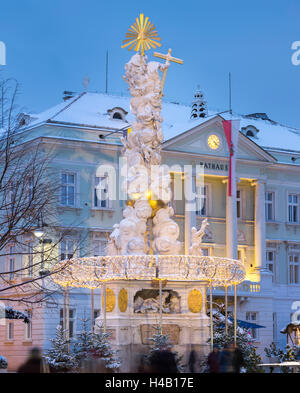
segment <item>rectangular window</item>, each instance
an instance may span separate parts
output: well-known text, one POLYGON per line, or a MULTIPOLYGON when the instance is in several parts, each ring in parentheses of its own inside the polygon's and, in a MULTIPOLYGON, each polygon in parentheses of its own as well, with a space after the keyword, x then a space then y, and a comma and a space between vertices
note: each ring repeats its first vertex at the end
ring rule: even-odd
POLYGON ((274 192, 265 192, 265 215, 266 221, 274 221, 274 192))
POLYGON ((75 241, 72 239, 65 239, 61 241, 60 246, 60 256, 61 260, 69 259, 73 258, 75 250, 75 241))
POLYGON ((201 249, 204 257, 205 256, 209 256, 210 255, 209 250, 209 248, 202 248, 201 246, 201 249))
POLYGON ((238 249, 237 255, 237 259, 241 261, 242 261, 242 259, 243 255, 242 250, 238 249))
POLYGON ((270 272, 271 272, 273 276, 272 279, 273 283, 275 280, 275 251, 271 251, 267 250, 266 253, 266 266, 269 271, 270 272))
POLYGON ((8 266, 9 276, 9 280, 14 280, 15 278, 15 268, 16 270, 15 261, 15 247, 13 246, 9 246, 8 266))
MULTIPOLYGON (((171 192, 171 196, 170 205, 173 209, 175 214, 178 215, 184 215, 185 213, 185 202, 189 203, 189 201, 185 199, 185 182, 183 173, 175 172, 170 172, 171 182, 170 186, 171 192)), ((193 209, 195 209, 194 206, 193 209)))
POLYGON ((33 275, 33 242, 28 242, 27 245, 27 255, 25 256, 26 260, 26 266, 25 275, 28 277, 32 277, 33 275))
POLYGON ((92 252, 93 256, 101 256, 105 255, 105 253, 106 241, 102 240, 94 240, 92 243, 92 252))
POLYGON ((16 197, 16 188, 13 182, 14 181, 9 181, 9 183, 7 185, 7 191, 6 200, 7 206, 8 204, 11 209, 14 205, 14 204, 16 197))
MULTIPOLYGON (((250 323, 257 323, 258 319, 258 313, 256 312, 246 312, 246 321, 248 321, 250 323)), ((249 329, 252 338, 254 339, 258 339, 258 329, 252 328, 249 329)))
POLYGON ((32 311, 30 310, 26 310, 26 312, 29 318, 29 323, 25 323, 25 340, 31 340, 32 338, 32 311))
POLYGON ((275 312, 273 312, 273 342, 275 342, 276 344, 277 338, 277 313, 275 312))
POLYGON ((241 218, 242 216, 242 201, 241 194, 242 196, 241 190, 237 190, 236 195, 237 212, 237 218, 241 218))
POLYGON ((289 222, 296 223, 299 221, 299 196, 294 194, 289 194, 288 197, 288 208, 289 222))
POLYGON ((299 282, 299 254, 289 254, 288 259, 289 257, 289 283, 292 284, 298 284, 299 282))
POLYGON ((27 184, 28 200, 28 203, 31 204, 33 200, 34 196, 34 180, 32 176, 27 179, 28 183, 27 184))
POLYGON ((108 196, 108 176, 99 177, 95 176, 94 198, 94 207, 97 208, 106 208, 110 207, 108 196))
POLYGON ((66 206, 75 206, 75 193, 76 179, 76 175, 71 173, 62 173, 61 176, 61 205, 66 206))
MULTIPOLYGON (((72 338, 74 337, 76 333, 75 332, 75 309, 69 309, 69 337, 72 338)), ((60 309, 60 326, 63 327, 63 309, 60 309)), ((67 325, 65 328, 67 329, 67 325)))
POLYGON ((6 339, 9 341, 13 341, 14 339, 14 323, 12 322, 8 322, 6 326, 6 339))
MULTIPOLYGON (((93 319, 94 317, 93 321, 93 325, 95 325, 96 321, 97 318, 100 317, 101 311, 100 313, 100 309, 95 309, 93 315, 93 319)), ((98 324, 99 326, 99 321, 98 324)), ((100 323, 101 325, 101 322, 100 323)))
POLYGON ((208 214, 208 200, 207 202, 208 196, 208 187, 206 186, 196 186, 196 215, 206 217, 208 214))

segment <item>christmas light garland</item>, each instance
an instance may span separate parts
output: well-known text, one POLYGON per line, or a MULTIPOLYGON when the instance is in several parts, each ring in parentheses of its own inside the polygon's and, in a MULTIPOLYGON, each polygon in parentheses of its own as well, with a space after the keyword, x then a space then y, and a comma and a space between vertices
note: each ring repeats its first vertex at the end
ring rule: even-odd
POLYGON ((100 286, 102 282, 118 280, 149 280, 158 279, 172 281, 210 281, 213 286, 229 286, 235 284, 239 284, 245 279, 246 273, 244 265, 241 261, 228 258, 211 256, 173 255, 119 255, 117 256, 107 256, 75 258, 58 262, 52 267, 52 278, 55 283, 63 287, 96 288, 100 286))

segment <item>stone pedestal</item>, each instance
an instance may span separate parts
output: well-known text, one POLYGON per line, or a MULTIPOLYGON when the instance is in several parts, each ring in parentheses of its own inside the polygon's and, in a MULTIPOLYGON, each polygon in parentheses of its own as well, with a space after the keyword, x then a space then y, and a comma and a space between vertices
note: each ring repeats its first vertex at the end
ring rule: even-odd
MULTIPOLYGON (((106 316, 107 330, 112 333, 111 342, 115 348, 119 350, 119 355, 122 360, 121 372, 135 372, 140 362, 142 355, 148 352, 150 342, 149 338, 156 332, 153 326, 159 326, 160 320, 159 312, 151 312, 146 310, 142 313, 136 311, 134 302, 138 296, 140 305, 142 296, 150 298, 158 293, 158 285, 150 281, 115 281, 107 284, 109 294, 107 298, 107 312, 106 316)), ((207 355, 209 348, 207 341, 209 334, 209 319, 206 314, 206 282, 169 281, 163 286, 162 290, 165 297, 169 294, 166 301, 172 297, 178 296, 180 303, 180 311, 177 304, 177 312, 163 312, 162 317, 162 324, 163 334, 168 334, 174 345, 173 349, 184 355, 184 362, 187 363, 191 349, 195 349, 199 356, 207 355)))

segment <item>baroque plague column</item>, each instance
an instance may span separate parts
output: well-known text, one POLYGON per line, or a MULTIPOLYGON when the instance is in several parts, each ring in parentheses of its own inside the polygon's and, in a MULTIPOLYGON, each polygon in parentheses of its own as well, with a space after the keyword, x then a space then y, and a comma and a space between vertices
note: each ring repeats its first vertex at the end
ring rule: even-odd
MULTIPOLYGON (((162 93, 167 69, 171 62, 182 63, 182 61, 171 56, 171 50, 165 55, 154 52, 154 56, 167 60, 164 64, 148 60, 143 51, 160 45, 154 26, 141 14, 128 31, 124 45, 140 53, 134 54, 125 66, 125 78, 132 96, 130 103, 131 111, 135 118, 126 138, 122 138, 124 160, 128 162, 121 169, 124 180, 122 185, 128 196, 127 205, 123 212, 123 218, 119 224, 115 224, 106 249, 107 256, 91 257, 80 257, 58 262, 53 268, 52 278, 55 283, 65 287, 89 288, 93 290, 102 286, 103 292, 101 314, 95 324, 95 332, 103 327, 111 333, 112 341, 124 359, 122 372, 131 371, 140 360, 140 356, 147 351, 151 337, 157 331, 152 328, 156 325, 160 333, 167 334, 175 349, 184 354, 190 353, 191 347, 202 353, 208 352, 209 319, 206 313, 206 291, 207 287, 237 284, 245 279, 245 269, 239 261, 221 257, 203 256, 201 245, 207 222, 204 218, 199 230, 192 226, 195 217, 193 173, 185 173, 185 187, 191 197, 186 199, 186 252, 182 253, 182 244, 179 240, 180 231, 177 222, 172 218, 174 211, 170 205, 171 197, 171 179, 168 168, 161 164, 161 148, 163 139, 161 111, 162 105, 162 93), (160 70, 163 74, 160 79, 160 70)), ((211 301, 210 326, 211 345, 213 340, 212 307, 211 301)))

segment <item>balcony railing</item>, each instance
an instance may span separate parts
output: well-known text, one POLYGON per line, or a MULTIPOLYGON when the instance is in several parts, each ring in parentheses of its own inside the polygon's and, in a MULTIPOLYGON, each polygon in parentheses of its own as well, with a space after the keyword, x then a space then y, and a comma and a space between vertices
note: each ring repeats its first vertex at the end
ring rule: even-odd
MULTIPOLYGON (((237 285, 237 295, 243 296, 244 295, 252 295, 258 293, 260 293, 261 289, 260 283, 256 282, 253 282, 246 280, 241 283, 242 284, 237 285)), ((224 295, 224 287, 216 287, 213 289, 213 293, 216 294, 224 295)), ((234 287, 232 286, 228 286, 227 293, 228 291, 228 295, 233 295, 234 293, 234 287)))

